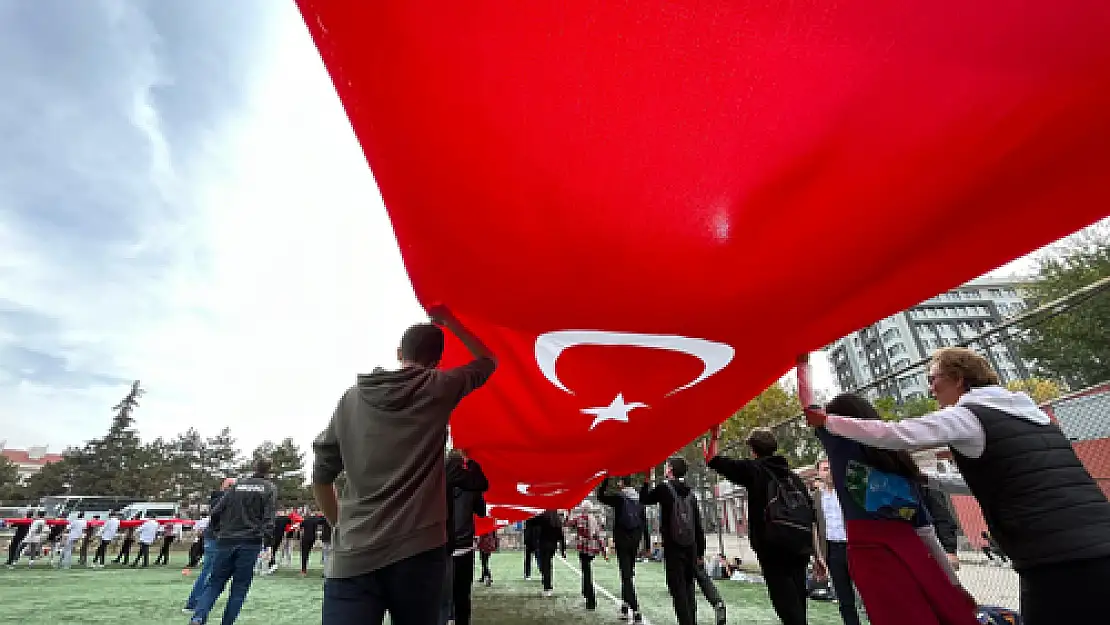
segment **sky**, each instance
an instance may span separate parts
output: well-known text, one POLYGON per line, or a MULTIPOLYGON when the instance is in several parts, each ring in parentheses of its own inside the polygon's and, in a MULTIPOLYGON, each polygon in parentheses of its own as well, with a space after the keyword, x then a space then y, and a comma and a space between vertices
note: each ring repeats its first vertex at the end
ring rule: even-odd
POLYGON ((119 1, 0 0, 0 84, 5 85, 0 115, 0 335, 0 440, 15 448, 47 443, 53 452, 102 434, 132 378, 149 390, 136 413, 136 425, 144 439, 174 435, 192 426, 207 436, 228 425, 244 447, 291 435, 306 448, 358 371, 393 362, 398 338, 406 326, 426 319, 410 288, 380 196, 325 70, 293 3, 262 0, 119 1))
MULTIPOLYGON (((0 440, 15 448, 46 444, 53 452, 105 433, 115 404, 135 378, 147 389, 135 417, 142 438, 170 437, 192 426, 208 436, 228 425, 243 449, 290 435, 306 449, 357 372, 393 363, 398 336, 409 324, 426 319, 411 290, 378 191, 323 66, 292 2, 272 0, 198 0, 142 1, 0 0, 0 135, 5 139, 0 154, 0 440)), ((830 388, 833 379, 823 358, 814 360, 817 385, 830 388)))

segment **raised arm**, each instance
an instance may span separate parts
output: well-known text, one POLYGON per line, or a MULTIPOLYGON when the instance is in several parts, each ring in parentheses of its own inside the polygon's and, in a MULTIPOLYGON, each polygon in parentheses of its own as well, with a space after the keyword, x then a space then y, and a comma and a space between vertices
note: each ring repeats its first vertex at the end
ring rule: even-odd
POLYGON ((433 322, 445 328, 457 337, 464 345, 475 359, 491 359, 496 365, 496 357, 490 349, 476 336, 463 325, 446 306, 439 305, 428 311, 429 316, 433 322))
POLYGON ((824 426, 830 433, 868 445, 891 450, 909 450, 972 442, 983 438, 982 424, 968 409, 958 406, 951 406, 921 417, 904 419, 894 422, 850 418, 836 415, 827 415, 820 411, 806 409, 807 421, 816 427, 824 426))
POLYGON ((750 487, 755 483, 756 469, 753 461, 744 459, 734 459, 723 456, 717 455, 709 459, 707 466, 715 471, 723 477, 734 484, 746 487, 750 487))

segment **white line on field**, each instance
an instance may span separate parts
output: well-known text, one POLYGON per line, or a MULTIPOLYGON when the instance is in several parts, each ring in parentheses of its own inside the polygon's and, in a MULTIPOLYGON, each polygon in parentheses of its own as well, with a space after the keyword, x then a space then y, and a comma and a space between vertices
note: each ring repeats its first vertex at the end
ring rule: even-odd
MULTIPOLYGON (((610 592, 595 581, 593 584, 594 588, 607 598, 614 602, 618 610, 623 602, 610 592)), ((583 575, 581 571, 561 556, 555 556, 567 567, 573 572, 580 577, 583 575)), ((650 625, 648 620, 645 615, 644 617, 641 610, 642 621, 644 625, 650 625)))

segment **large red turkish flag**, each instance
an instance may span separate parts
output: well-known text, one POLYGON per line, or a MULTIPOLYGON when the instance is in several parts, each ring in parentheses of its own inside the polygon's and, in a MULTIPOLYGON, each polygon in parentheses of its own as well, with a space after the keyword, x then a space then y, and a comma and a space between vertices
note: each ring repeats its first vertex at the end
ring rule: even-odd
MULTIPOLYGON (((494 484, 486 499, 519 512, 574 504, 606 473, 641 471, 724 418, 784 373, 801 354, 1088 224, 1110 211, 1110 2, 1089 0, 844 0, 750 1, 352 2, 299 0, 299 4, 376 177, 417 295, 424 304, 445 303, 498 353, 502 364, 489 386, 465 401, 454 420, 453 437, 485 466, 494 484)), ((450 345, 450 361, 462 361, 459 345, 450 345)))

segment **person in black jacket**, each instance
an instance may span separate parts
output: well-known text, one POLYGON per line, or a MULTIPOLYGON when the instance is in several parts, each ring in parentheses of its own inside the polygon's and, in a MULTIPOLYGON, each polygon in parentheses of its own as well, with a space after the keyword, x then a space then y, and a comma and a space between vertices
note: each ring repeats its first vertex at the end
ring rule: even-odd
POLYGON ((531 571, 533 558, 538 569, 540 567, 540 563, 538 547, 539 547, 540 526, 541 519, 539 515, 526 520, 524 524, 523 538, 524 548, 524 578, 526 581, 531 580, 531 571))
POLYGON ((633 489, 631 479, 623 476, 617 481, 620 489, 617 493, 609 492, 610 479, 606 478, 599 486, 597 492, 597 500, 613 509, 614 525, 613 534, 621 580, 621 598, 620 615, 622 619, 628 620, 630 611, 634 623, 641 623, 642 620, 634 583, 635 565, 641 542, 644 536, 647 523, 645 508, 640 502, 639 493, 633 489))
POLYGON ((230 580, 232 584, 222 620, 223 625, 232 625, 239 614, 253 579, 256 563, 268 537, 274 535, 277 489, 267 478, 272 466, 269 458, 256 459, 254 474, 249 478, 239 480, 225 492, 211 512, 210 528, 214 528, 217 542, 211 577, 197 605, 190 623, 194 625, 204 625, 216 600, 230 580))
POLYGON ((457 625, 469 625, 471 613, 471 593, 473 581, 475 528, 473 516, 486 516, 486 507, 482 493, 488 489, 489 483, 477 462, 469 458, 462 450, 454 449, 449 453, 445 463, 447 478, 448 540, 446 544, 449 555, 447 576, 445 581, 440 621, 442 625, 452 618, 457 625))
POLYGON ((813 550, 811 543, 807 551, 789 552, 767 540, 765 516, 768 503, 768 493, 774 477, 781 484, 808 499, 809 510, 814 510, 813 501, 804 483, 792 472, 786 459, 776 453, 779 443, 771 430, 761 429, 753 430, 746 441, 753 459, 734 459, 717 455, 716 448, 720 428, 714 428, 705 452, 708 466, 730 482, 747 489, 749 516, 748 520, 750 544, 757 557, 773 607, 784 625, 805 625, 807 621, 807 569, 813 550))
POLYGON ((318 525, 320 516, 316 514, 310 514, 301 521, 300 551, 301 555, 301 577, 307 576, 307 567, 311 552, 317 539, 318 525))
POLYGON ((566 548, 565 537, 563 530, 563 521, 558 511, 554 510, 547 510, 538 517, 538 542, 539 564, 543 586, 543 597, 553 597, 553 560, 557 550, 565 557, 566 548))
POLYGON ((27 511, 26 516, 27 522, 16 526, 15 533, 9 544, 9 552, 7 562, 7 567, 12 568, 19 559, 25 538, 29 532, 34 515, 33 511, 27 511))
POLYGON ((645 506, 659 503, 661 512, 665 575, 679 625, 692 625, 696 624, 695 577, 695 567, 702 566, 706 544, 696 497, 685 481, 687 462, 678 456, 668 459, 665 470, 665 482, 653 486, 650 481, 641 486, 640 501, 645 506), (685 521, 694 526, 686 529, 676 526, 682 516, 675 513, 689 510, 691 516, 685 521), (689 533, 693 534, 691 541, 682 540, 689 533))

